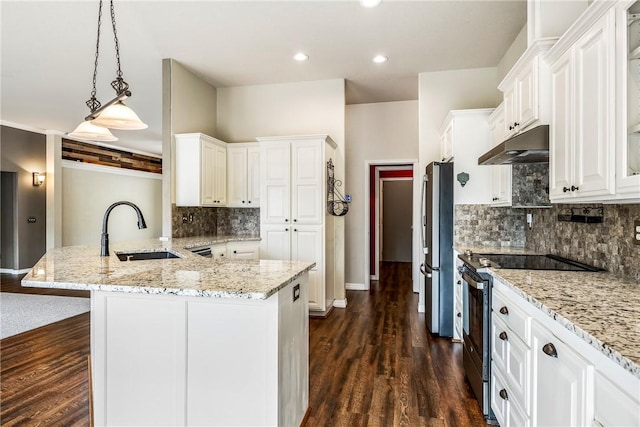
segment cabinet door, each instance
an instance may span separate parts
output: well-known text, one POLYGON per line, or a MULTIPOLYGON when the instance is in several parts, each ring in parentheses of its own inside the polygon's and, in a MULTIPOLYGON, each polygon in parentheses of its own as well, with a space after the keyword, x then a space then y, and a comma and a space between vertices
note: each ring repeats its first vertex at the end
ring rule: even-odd
POLYGON ((615 148, 614 116, 615 112, 614 93, 615 51, 614 14, 607 14, 580 39, 575 46, 576 73, 575 122, 576 128, 574 185, 580 189, 575 191, 576 196, 588 196, 613 194, 615 188, 614 159, 615 148))
POLYGON ((491 165, 491 195, 492 205, 497 206, 511 206, 511 165, 491 165))
POLYGON ((292 234, 292 260, 315 262, 316 266, 310 271, 309 278, 309 307, 313 310, 325 310, 326 306, 325 300, 324 277, 324 228, 321 226, 294 226, 292 234))
POLYGON ((237 259, 252 260, 259 259, 259 242, 231 242, 227 243, 227 252, 230 259, 237 259))
POLYGON ((569 190, 573 182, 573 118, 573 90, 572 86, 573 80, 573 51, 569 50, 551 66, 551 106, 550 147, 550 198, 555 200, 573 197, 569 190))
POLYGON ((289 225, 271 224, 261 224, 261 235, 260 254, 263 259, 282 260, 287 260, 291 259, 291 233, 289 225))
POLYGON ((505 131, 505 139, 509 137, 514 135, 517 131, 517 127, 515 125, 518 119, 517 104, 517 99, 516 82, 515 82, 507 88, 504 93, 503 103, 504 105, 505 131))
POLYGON ((538 322, 532 321, 532 342, 533 360, 532 389, 534 393, 532 404, 532 425, 547 426, 584 426, 593 419, 593 366, 585 360, 538 322))
POLYGON ((519 132, 530 124, 537 120, 539 116, 538 107, 538 64, 539 60, 537 55, 521 72, 517 79, 517 109, 518 114, 516 117, 517 128, 519 132))
POLYGON ((216 153, 216 149, 215 145, 203 141, 201 144, 201 204, 207 206, 214 205, 216 199, 215 188, 216 153))
POLYGON ((214 147, 215 155, 214 187, 214 203, 217 205, 223 206, 227 204, 226 193, 226 189, 227 185, 226 180, 227 173, 226 172, 227 161, 226 156, 226 148, 215 145, 214 147))
POLYGON ((227 160, 228 192, 228 206, 235 207, 245 207, 248 201, 247 190, 247 170, 248 168, 247 147, 235 147, 231 146, 227 148, 227 160))
POLYGON ((290 163, 290 142, 271 142, 262 144, 260 156, 260 173, 262 178, 263 184, 261 188, 261 222, 269 224, 284 224, 289 223, 291 219, 290 212, 290 175, 291 168, 290 163))
POLYGON ((216 244, 211 246, 212 255, 214 259, 225 259, 227 256, 227 246, 224 242, 220 244, 216 244))
POLYGON ((255 208, 260 207, 260 148, 257 146, 247 148, 247 173, 246 177, 247 183, 247 202, 249 206, 255 208))
POLYGON ((505 116, 504 103, 501 103, 494 111, 491 115, 489 119, 489 124, 491 135, 491 147, 494 147, 504 141, 505 137, 505 116))
POLYGON ((318 141, 294 141, 291 146, 292 153, 291 194, 292 219, 294 223, 303 224, 321 224, 324 216, 324 182, 326 166, 323 161, 322 150, 322 143, 318 141))

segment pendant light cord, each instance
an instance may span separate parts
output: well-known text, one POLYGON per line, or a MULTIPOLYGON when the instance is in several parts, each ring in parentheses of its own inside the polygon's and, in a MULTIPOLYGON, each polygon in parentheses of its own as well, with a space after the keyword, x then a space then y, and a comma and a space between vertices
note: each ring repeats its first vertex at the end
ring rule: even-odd
POLYGON ((96 88, 97 76, 98 61, 99 57, 100 33, 101 26, 102 6, 102 0, 100 0, 99 5, 96 46, 96 50, 94 63, 93 80, 93 84, 91 93, 91 97, 86 103, 92 113, 99 108, 100 108, 101 104, 96 97, 97 92, 96 88))

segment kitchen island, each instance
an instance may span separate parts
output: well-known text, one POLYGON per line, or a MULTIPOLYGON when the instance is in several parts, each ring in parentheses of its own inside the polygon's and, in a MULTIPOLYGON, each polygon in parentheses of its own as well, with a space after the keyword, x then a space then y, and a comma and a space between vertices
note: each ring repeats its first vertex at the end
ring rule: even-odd
POLYGON ((308 312, 307 288, 308 272, 314 263, 262 260, 240 261, 220 261, 198 256, 185 249, 189 244, 181 238, 170 242, 144 241, 111 243, 111 256, 101 258, 99 246, 82 246, 58 248, 48 251, 23 280, 23 286, 91 290, 91 352, 94 419, 96 425, 300 425, 308 408, 308 312), (121 261, 117 255, 122 252, 151 254, 159 251, 171 253, 177 258, 121 261))

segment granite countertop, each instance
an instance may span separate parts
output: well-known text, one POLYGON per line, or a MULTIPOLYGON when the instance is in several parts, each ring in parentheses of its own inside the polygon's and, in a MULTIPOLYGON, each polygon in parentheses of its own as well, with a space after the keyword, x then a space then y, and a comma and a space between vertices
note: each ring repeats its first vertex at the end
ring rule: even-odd
POLYGON ((100 257, 100 245, 63 247, 49 250, 22 280, 22 286, 33 287, 107 291, 131 293, 160 294, 205 297, 253 299, 266 299, 307 271, 314 267, 316 263, 306 262, 270 260, 216 260, 193 254, 188 248, 229 241, 260 240, 256 238, 218 237, 206 237, 180 238, 167 241, 145 240, 126 242, 110 242, 110 257, 100 257), (167 249, 181 257, 170 259, 130 261, 120 261, 114 253, 119 251, 150 252, 167 249))
MULTIPOLYGON (((541 270, 527 270, 487 268, 487 272, 511 288, 537 308, 640 379, 640 285, 634 280, 621 277, 605 272, 572 272, 541 270)), ((457 245, 456 249, 460 252, 469 249, 476 253, 537 253, 521 248, 502 248, 485 246, 481 247, 469 247, 457 245)))

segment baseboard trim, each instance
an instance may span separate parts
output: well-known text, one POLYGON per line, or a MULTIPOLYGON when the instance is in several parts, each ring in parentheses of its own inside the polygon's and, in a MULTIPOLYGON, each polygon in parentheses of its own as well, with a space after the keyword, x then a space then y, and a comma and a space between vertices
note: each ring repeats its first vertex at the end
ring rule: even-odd
POLYGON ((368 290, 365 284, 363 283, 345 283, 345 289, 348 290, 368 290))
POLYGON ((17 275, 27 273, 31 270, 30 268, 26 269, 17 270, 2 268, 0 268, 0 273, 7 274, 17 275))
POLYGON ((328 308, 329 309, 323 311, 321 310, 309 310, 309 317, 316 318, 327 318, 334 308, 333 304, 332 306, 328 308))
POLYGON ((347 300, 346 298, 344 299, 338 299, 334 300, 334 304, 333 302, 334 307, 339 308, 346 308, 347 306, 347 300))

